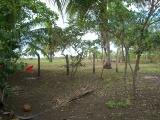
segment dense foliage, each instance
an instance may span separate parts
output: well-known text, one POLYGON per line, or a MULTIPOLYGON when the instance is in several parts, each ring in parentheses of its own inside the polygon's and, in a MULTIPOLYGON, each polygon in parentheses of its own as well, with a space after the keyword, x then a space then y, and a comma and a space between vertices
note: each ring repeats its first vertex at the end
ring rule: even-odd
MULTIPOLYGON (((6 88, 9 88, 9 85, 6 83, 9 75, 14 73, 18 70, 22 70, 24 68, 24 64, 22 63, 17 63, 18 58, 22 55, 22 48, 27 44, 33 44, 36 40, 40 43, 42 43, 39 38, 41 37, 39 36, 44 34, 40 34, 42 27, 41 29, 39 28, 48 22, 48 21, 52 21, 54 25, 54 21, 58 18, 57 14, 56 14, 52 11, 43 3, 37 0, 31 1, 33 0, 1 0, 0 3, 0 55, 0 85, 1 93, 3 93, 1 97, 3 98, 4 95, 8 93, 6 88), (37 28, 39 29, 34 29, 37 28)), ((40 45, 38 44, 37 46, 37 43, 34 47, 37 51, 40 45)), ((32 46, 30 45, 31 48, 32 46)))

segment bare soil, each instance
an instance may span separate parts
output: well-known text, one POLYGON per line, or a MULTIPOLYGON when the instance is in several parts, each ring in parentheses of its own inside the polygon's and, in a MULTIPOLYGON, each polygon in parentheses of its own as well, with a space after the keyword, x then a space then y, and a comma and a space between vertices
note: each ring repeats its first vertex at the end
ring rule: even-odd
POLYGON ((51 108, 56 105, 60 102, 64 101, 68 98, 75 95, 80 89, 85 88, 90 88, 95 90, 92 94, 76 100, 70 103, 65 106, 54 109, 39 116, 34 118, 36 120, 160 120, 160 75, 146 74, 140 74, 139 79, 137 82, 137 95, 136 100, 132 100, 132 86, 131 88, 132 81, 128 78, 128 94, 126 97, 124 94, 124 89, 122 77, 122 73, 115 73, 113 69, 104 71, 104 80, 100 79, 100 75, 101 69, 97 67, 97 74, 92 76, 92 69, 88 70, 84 68, 80 71, 78 73, 75 78, 71 78, 65 75, 64 68, 52 69, 48 70, 42 67, 41 76, 39 79, 26 79, 29 77, 36 77, 36 71, 32 74, 28 74, 20 72, 10 78, 10 83, 14 90, 13 95, 8 98, 9 108, 11 108, 16 114, 24 116, 33 115, 51 108), (110 100, 121 100, 124 99, 131 99, 131 105, 126 108, 108 108, 105 103, 110 100), (28 113, 23 112, 22 108, 25 103, 31 104, 32 108, 32 112, 28 113))

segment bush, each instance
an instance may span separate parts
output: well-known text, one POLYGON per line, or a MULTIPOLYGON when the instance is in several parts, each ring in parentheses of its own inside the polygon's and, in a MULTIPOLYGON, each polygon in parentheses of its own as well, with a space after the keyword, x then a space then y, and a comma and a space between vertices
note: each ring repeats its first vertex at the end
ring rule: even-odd
MULTIPOLYGON (((20 62, 22 63, 16 63, 9 60, 7 60, 3 59, 5 60, 0 60, 0 87, 1 97, 0 95, 1 99, 0 97, 1 101, 2 99, 3 98, 10 95, 11 93, 11 89, 7 81, 9 75, 10 75, 16 72, 16 71, 20 71, 20 70, 24 69, 25 66, 24 63, 20 62)), ((3 102, 2 100, 1 102, 3 102)))

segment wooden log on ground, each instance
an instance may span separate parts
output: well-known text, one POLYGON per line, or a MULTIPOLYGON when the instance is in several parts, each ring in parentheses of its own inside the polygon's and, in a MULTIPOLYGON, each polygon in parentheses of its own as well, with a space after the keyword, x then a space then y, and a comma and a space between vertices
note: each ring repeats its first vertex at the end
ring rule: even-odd
MULTIPOLYGON (((72 102, 76 101, 77 100, 85 97, 93 93, 95 91, 93 89, 87 90, 83 89, 82 91, 76 94, 76 95, 69 98, 63 102, 60 103, 56 106, 51 107, 53 108, 47 109, 46 110, 30 116, 22 116, 18 115, 15 113, 14 112, 14 116, 20 120, 32 120, 34 118, 44 114, 53 110, 64 106, 71 103, 72 102)), ((9 112, 8 113, 9 115, 9 112)))

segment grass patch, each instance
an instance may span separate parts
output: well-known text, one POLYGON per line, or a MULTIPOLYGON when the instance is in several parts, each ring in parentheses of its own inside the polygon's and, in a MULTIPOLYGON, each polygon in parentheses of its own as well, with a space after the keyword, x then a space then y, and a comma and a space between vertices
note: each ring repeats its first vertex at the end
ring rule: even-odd
POLYGON ((107 107, 111 109, 118 108, 126 108, 131 105, 130 100, 126 100, 118 101, 110 100, 105 103, 107 107))

